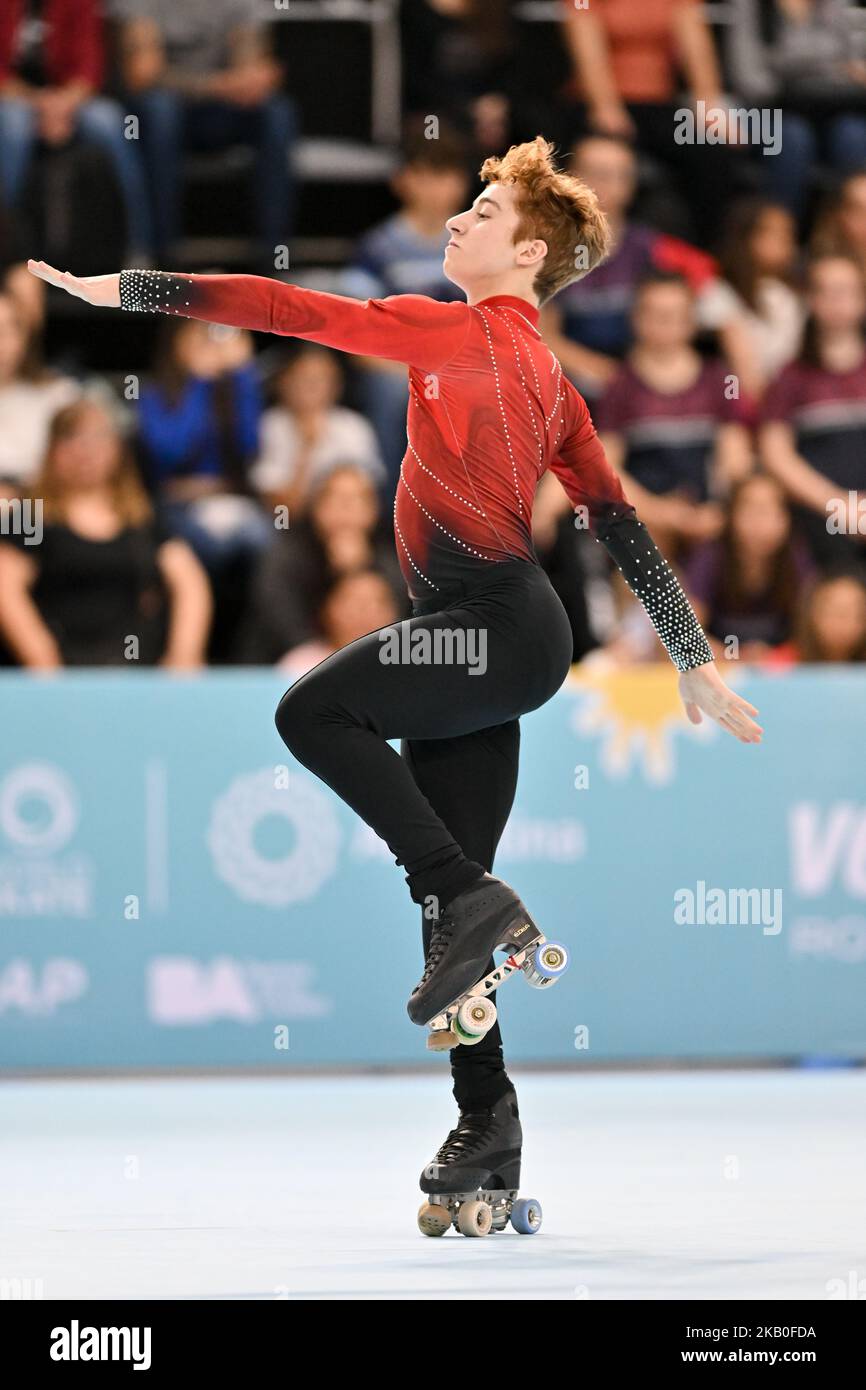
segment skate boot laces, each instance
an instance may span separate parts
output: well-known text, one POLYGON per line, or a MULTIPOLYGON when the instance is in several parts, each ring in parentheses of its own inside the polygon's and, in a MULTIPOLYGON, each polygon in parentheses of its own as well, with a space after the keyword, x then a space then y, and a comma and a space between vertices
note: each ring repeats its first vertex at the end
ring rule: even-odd
POLYGON ((423 988, 438 965, 451 941, 453 933, 453 923, 444 917, 433 929, 430 944, 423 975, 414 993, 423 988))
POLYGON ((435 1161, 439 1163, 446 1163, 466 1157, 481 1145, 490 1123, 490 1110, 470 1113, 461 1116, 457 1126, 450 1132, 438 1152, 435 1161))

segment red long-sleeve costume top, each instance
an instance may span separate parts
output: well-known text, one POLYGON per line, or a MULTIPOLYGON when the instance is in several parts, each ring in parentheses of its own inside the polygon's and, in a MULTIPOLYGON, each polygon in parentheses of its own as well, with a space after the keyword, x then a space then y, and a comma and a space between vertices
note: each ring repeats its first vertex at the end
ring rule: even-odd
MULTIPOLYGON (((655 564, 655 583, 680 587, 641 525, 604 453, 584 402, 539 334, 539 309, 512 295, 494 295, 472 306, 462 302, 443 303, 412 293, 362 301, 249 275, 187 275, 171 272, 126 270, 120 276, 121 308, 164 312, 311 340, 339 350, 404 362, 410 368, 407 443, 394 505, 395 542, 411 596, 427 597, 482 565, 518 558, 537 564, 531 538, 531 514, 536 485, 547 468, 555 473, 584 523, 604 541, 618 563, 635 560, 635 536, 620 532, 620 556, 610 538, 619 523, 630 521, 641 529, 647 548, 641 580, 655 564)), ((682 648, 686 635, 679 603, 659 591, 664 610, 651 615, 665 641, 664 623, 682 648)), ((703 638, 702 661, 711 658, 703 638)), ((676 663, 689 654, 678 650, 676 663)))
POLYGON ((395 537, 402 569, 413 597, 425 596, 478 563, 518 558, 534 561, 530 522, 534 495, 541 474, 552 467, 575 505, 585 506, 593 523, 605 507, 629 508, 620 483, 607 461, 583 401, 538 331, 539 310, 523 299, 499 294, 472 306, 462 302, 444 303, 412 294, 360 301, 252 276, 169 276, 174 286, 153 279, 154 308, 167 307, 190 317, 308 339, 342 350, 407 363, 409 370, 407 445, 395 498, 395 537))

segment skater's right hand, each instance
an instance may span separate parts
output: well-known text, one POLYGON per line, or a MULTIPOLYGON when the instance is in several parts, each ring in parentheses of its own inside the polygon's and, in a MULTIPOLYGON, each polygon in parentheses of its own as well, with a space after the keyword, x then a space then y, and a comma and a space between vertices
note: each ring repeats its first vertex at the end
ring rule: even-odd
POLYGON ((758 714, 758 710, 743 698, 729 689, 712 662, 707 663, 682 673, 679 678, 679 689, 690 723, 701 724, 703 713, 712 718, 723 728, 743 743, 761 743, 763 729, 750 717, 758 714))
POLYGON ((27 262, 27 269, 34 275, 50 284, 84 300, 93 306, 120 308, 119 273, 87 277, 76 277, 70 271, 61 272, 44 262, 31 259, 27 262))

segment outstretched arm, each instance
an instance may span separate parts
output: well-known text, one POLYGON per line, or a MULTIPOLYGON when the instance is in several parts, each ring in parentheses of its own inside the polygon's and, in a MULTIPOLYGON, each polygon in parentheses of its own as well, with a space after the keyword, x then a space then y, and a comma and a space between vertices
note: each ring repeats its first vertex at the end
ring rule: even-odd
POLYGON ((27 266, 35 275, 93 305, 137 311, 169 313, 242 328, 304 338, 339 350, 398 361, 432 372, 445 365, 461 348, 468 332, 472 312, 465 302, 442 303, 421 295, 399 295, 365 301, 301 287, 259 275, 204 275, 148 270, 124 270, 114 275, 77 277, 32 259, 27 266))
POLYGON ((604 545, 647 612, 680 677, 680 691, 690 722, 701 723, 703 712, 744 743, 760 742, 762 731, 751 717, 759 712, 725 685, 714 664, 713 656, 702 627, 678 579, 624 493, 621 482, 607 460, 583 400, 575 390, 571 399, 573 413, 571 426, 551 467, 574 505, 576 514, 604 545))

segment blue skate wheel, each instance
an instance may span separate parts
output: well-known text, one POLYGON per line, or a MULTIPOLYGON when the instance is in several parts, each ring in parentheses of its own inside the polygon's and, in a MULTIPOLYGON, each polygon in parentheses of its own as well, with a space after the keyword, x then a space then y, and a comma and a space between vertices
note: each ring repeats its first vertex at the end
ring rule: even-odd
POLYGON ((535 954, 533 964, 535 972, 547 979, 557 979, 567 970, 569 962, 567 949, 560 943, 548 940, 539 947, 535 954))
POLYGON ((517 1233, 530 1235, 535 1234, 540 1229, 542 1222, 542 1209, 540 1203, 535 1199, 519 1199, 513 1203, 510 1217, 511 1225, 517 1233))

